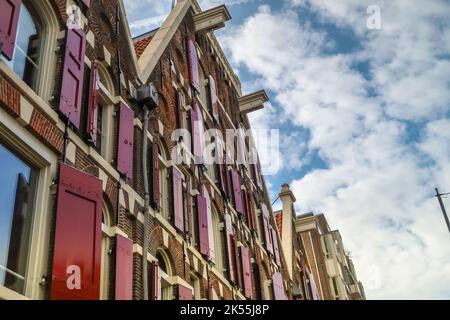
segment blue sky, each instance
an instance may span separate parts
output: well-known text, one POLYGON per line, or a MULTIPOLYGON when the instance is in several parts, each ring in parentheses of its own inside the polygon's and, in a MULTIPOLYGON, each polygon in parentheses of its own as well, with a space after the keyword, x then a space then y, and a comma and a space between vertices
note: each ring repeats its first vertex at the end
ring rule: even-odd
MULTIPOLYGON (((318 0, 202 0, 201 4, 204 9, 223 3, 227 4, 233 19, 216 34, 235 71, 241 78, 244 94, 264 87, 272 99, 266 108, 251 115, 253 128, 280 130, 280 165, 277 175, 266 175, 272 198, 276 198, 281 183, 289 182, 297 199, 296 208, 298 213, 310 211, 325 213, 331 226, 341 231, 346 247, 352 253, 358 274, 365 286, 369 299, 450 299, 450 249, 448 233, 433 192, 435 186, 450 192, 450 20, 450 2, 443 0, 391 1, 359 0, 328 1, 318 0), (373 31, 367 28, 367 9, 371 4, 380 7, 381 28, 373 31)), ((162 21, 170 8, 171 1, 149 0, 141 1, 125 0, 132 32, 136 35, 153 28, 162 21)), ((262 158, 271 159, 276 152, 262 150, 262 158)))

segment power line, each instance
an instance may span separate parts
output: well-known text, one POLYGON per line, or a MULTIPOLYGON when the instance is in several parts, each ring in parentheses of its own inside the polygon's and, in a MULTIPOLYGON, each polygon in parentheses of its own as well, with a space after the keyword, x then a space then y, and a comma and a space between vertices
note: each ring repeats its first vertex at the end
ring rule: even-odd
POLYGON ((439 193, 438 188, 435 188, 436 195, 435 195, 438 199, 441 209, 449 231, 450 233, 450 222, 445 208, 444 204, 442 200, 443 197, 447 197, 450 193, 442 193, 444 194, 439 193))

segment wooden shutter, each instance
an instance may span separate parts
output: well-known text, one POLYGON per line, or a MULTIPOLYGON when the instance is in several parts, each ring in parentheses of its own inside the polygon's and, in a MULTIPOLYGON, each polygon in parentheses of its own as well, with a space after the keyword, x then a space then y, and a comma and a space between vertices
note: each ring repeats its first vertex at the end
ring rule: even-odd
POLYGON ((151 300, 160 300, 161 298, 161 281, 159 271, 159 264, 157 261, 153 261, 151 265, 151 300))
POLYGON ((233 230, 232 223, 232 218, 230 214, 225 214, 225 225, 227 244, 227 251, 229 271, 229 276, 232 283, 237 284, 238 280, 237 282, 238 276, 236 266, 236 247, 233 230))
POLYGON ((151 173, 152 179, 152 203, 155 209, 159 211, 160 203, 160 189, 159 184, 160 186, 159 175, 159 147, 157 143, 155 142, 152 147, 152 157, 151 155, 152 163, 151 173))
POLYGON ((116 264, 115 287, 115 300, 132 300, 132 296, 133 276, 133 241, 124 237, 120 235, 116 235, 116 264))
POLYGON ((278 272, 273 274, 272 279, 273 288, 274 294, 274 299, 277 300, 288 300, 285 292, 282 275, 280 272, 278 272))
POLYGON ((265 237, 265 247, 267 251, 273 254, 273 248, 270 229, 270 219, 269 212, 266 205, 262 202, 261 207, 263 215, 263 225, 265 237))
POLYGON ((97 128, 98 122, 98 111, 99 105, 98 106, 99 92, 99 82, 100 82, 97 64, 93 62, 92 67, 90 83, 90 95, 88 115, 88 119, 87 132, 90 139, 94 145, 97 145, 97 131, 102 128, 97 128))
POLYGON ((193 300, 193 296, 192 289, 179 284, 177 290, 177 296, 178 300, 193 300))
POLYGON ((180 171, 176 167, 172 167, 172 171, 173 193, 173 199, 174 221, 174 225, 179 231, 184 232, 184 211, 183 202, 182 179, 182 175, 180 171))
POLYGON ((271 229, 272 238, 273 244, 273 248, 276 264, 277 262, 277 265, 281 266, 281 262, 280 257, 278 240, 277 231, 272 228, 271 229))
POLYGON ((12 60, 14 52, 17 32, 18 27, 20 8, 23 0, 2 0, 0 3, 0 51, 8 60, 12 60))
POLYGON ((59 175, 53 260, 53 268, 51 290, 51 298, 55 300, 98 300, 100 291, 101 241, 102 209, 102 181, 95 177, 61 163, 59 175), (81 282, 78 290, 77 286, 69 288, 68 284, 76 285, 79 274, 81 282))
POLYGON ((202 195, 197 195, 197 208, 199 228, 199 237, 200 253, 206 256, 208 255, 209 251, 208 225, 207 210, 206 198, 202 195))
POLYGON ((197 102, 194 100, 192 108, 190 112, 191 118, 191 124, 192 142, 193 156, 194 154, 196 164, 203 164, 203 149, 204 143, 203 138, 203 117, 200 109, 197 102))
POLYGON ((233 194, 235 206, 236 211, 240 214, 243 214, 244 210, 242 201, 241 184, 241 178, 239 174, 236 170, 232 170, 231 172, 232 178, 233 190, 233 194))
POLYGON ((79 29, 68 29, 67 34, 65 54, 62 79, 61 82, 61 88, 59 110, 64 116, 68 118, 73 125, 78 129, 80 125, 80 115, 82 99, 82 94, 84 75, 84 64, 86 41, 86 36, 83 30, 79 29))
POLYGON ((219 124, 219 114, 218 101, 217 97, 216 86, 214 78, 213 79, 212 75, 209 75, 209 89, 211 106, 213 118, 217 124, 218 122, 219 124))
POLYGON ((188 38, 187 39, 187 53, 188 57, 189 75, 190 83, 193 88, 199 93, 200 91, 200 83, 198 59, 197 50, 195 45, 192 39, 188 38))
POLYGON ((131 180, 133 175, 133 155, 134 133, 134 112, 127 106, 123 102, 119 102, 119 124, 117 158, 117 169, 122 175, 131 180))
POLYGON ((251 271, 250 265, 251 266, 249 253, 249 249, 246 247, 240 247, 241 255, 242 269, 244 284, 244 294, 246 298, 252 299, 253 297, 253 289, 251 271))

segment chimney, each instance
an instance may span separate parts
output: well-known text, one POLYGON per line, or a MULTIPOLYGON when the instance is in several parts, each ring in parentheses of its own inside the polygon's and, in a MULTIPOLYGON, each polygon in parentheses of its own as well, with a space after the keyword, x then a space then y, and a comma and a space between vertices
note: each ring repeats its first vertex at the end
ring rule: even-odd
POLYGON ((296 200, 295 196, 290 189, 289 184, 286 183, 281 186, 281 191, 279 195, 282 202, 282 236, 281 234, 283 252, 284 252, 287 264, 289 276, 293 280, 293 259, 294 255, 293 250, 294 224, 295 213, 294 212, 294 204, 296 200))

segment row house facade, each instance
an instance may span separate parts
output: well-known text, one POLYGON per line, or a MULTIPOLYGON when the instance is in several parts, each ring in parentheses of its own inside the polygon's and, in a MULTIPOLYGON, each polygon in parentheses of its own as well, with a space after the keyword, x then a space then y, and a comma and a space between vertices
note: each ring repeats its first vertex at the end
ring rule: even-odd
POLYGON ((202 11, 195 0, 179 0, 160 28, 133 39, 130 32, 122 0, 1 0, 0 5, 0 179, 0 299, 149 299, 160 300, 183 299, 292 299, 299 296, 300 279, 294 279, 289 274, 264 180, 251 135, 245 136, 244 131, 251 128, 246 114, 264 107, 267 97, 264 90, 243 95, 239 82, 214 35, 214 30, 223 27, 230 16, 225 5, 202 11), (213 129, 227 137, 226 129, 236 133, 232 138, 237 152, 233 152, 219 135, 205 134, 213 129), (213 156, 221 161, 210 163, 204 157, 206 145, 215 145, 213 156), (178 128, 190 134, 177 136, 178 128))
POLYGON ((362 283, 358 280, 353 262, 349 254, 346 250, 339 230, 332 230, 323 214, 318 214, 308 213, 297 216, 295 220, 295 231, 299 236, 303 244, 303 249, 308 261, 310 279, 315 285, 311 286, 312 292, 312 299, 325 300, 365 300, 364 289, 362 283))

